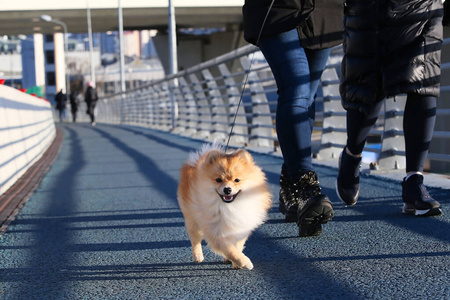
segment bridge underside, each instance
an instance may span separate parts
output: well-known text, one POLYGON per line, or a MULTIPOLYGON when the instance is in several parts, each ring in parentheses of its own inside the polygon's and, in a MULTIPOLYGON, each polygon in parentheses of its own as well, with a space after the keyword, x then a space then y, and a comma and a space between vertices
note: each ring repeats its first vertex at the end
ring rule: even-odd
MULTIPOLYGON (((0 35, 7 35, 31 34, 38 33, 49 34, 57 31, 62 32, 62 28, 55 27, 55 24, 42 21, 39 17, 44 14, 51 15, 53 19, 63 21, 67 26, 70 33, 80 33, 87 32, 87 9, 71 9, 69 10, 42 10, 0 11, 0 35)), ((235 7, 176 7, 175 11, 177 26, 181 28, 218 27, 225 27, 231 24, 240 24, 242 20, 242 15, 241 7, 233 6, 235 7)), ((143 7, 141 8, 122 8, 123 16, 124 30, 163 29, 167 29, 168 19, 168 7, 143 7)), ((107 8, 109 9, 91 9, 92 30, 96 32, 118 31, 118 9, 107 8)))

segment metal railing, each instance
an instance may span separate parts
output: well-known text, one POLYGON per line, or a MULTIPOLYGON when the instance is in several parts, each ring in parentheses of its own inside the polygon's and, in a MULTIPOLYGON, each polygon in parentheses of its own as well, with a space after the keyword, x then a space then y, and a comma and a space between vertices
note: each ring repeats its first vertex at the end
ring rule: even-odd
MULTIPOLYGON (((264 149, 268 152, 279 152, 275 129, 276 85, 270 69, 258 49, 251 44, 239 49, 134 90, 130 90, 123 94, 117 94, 100 100, 97 107, 97 121, 106 123, 123 124, 147 127, 207 141, 220 140, 227 140, 234 120, 234 126, 230 140, 230 145, 244 147, 264 149), (242 104, 238 104, 242 95, 242 104)), ((345 112, 341 105, 339 90, 340 63, 342 58, 342 48, 339 46, 333 49, 322 77, 316 102, 317 120, 314 128, 319 144, 314 154, 320 159, 336 159, 346 143, 345 112)), ((370 135, 379 137, 378 148, 368 144, 364 150, 376 154, 376 165, 381 169, 397 169, 405 167, 405 155, 402 125, 405 96, 398 96, 395 101, 388 99, 385 103, 385 108, 370 135)), ((432 161, 450 163, 449 150, 435 153, 432 146, 428 158, 432 161)), ((443 140, 450 141, 449 122, 446 130, 434 132, 434 140, 443 140)), ((450 116, 450 109, 440 109, 438 105, 437 116, 438 120, 450 116)), ((441 86, 441 99, 449 99, 450 86, 441 86)), ((441 69, 449 74, 450 62, 444 62, 441 69)), ((450 48, 450 39, 445 39, 444 49, 450 48)))

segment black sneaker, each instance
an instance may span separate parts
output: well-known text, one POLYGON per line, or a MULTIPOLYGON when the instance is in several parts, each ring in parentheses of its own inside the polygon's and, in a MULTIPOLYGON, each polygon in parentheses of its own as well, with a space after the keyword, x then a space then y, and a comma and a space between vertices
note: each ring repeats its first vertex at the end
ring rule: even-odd
POLYGON ((346 148, 345 147, 340 156, 339 161, 339 169, 338 176, 336 182, 336 191, 339 198, 348 205, 352 205, 356 204, 359 196, 360 186, 360 175, 361 157, 357 158, 353 157, 346 152, 346 148))
POLYGON ((334 215, 333 208, 330 199, 325 195, 321 194, 312 197, 306 201, 301 209, 299 207, 298 213, 297 224, 299 228, 299 237, 316 236, 322 234, 322 227, 321 225, 326 223, 332 219, 334 215))
POLYGON ((298 202, 293 199, 290 189, 290 181, 289 176, 287 173, 286 167, 283 163, 280 176, 280 181, 279 204, 279 211, 284 214, 287 222, 296 222, 297 216, 298 202))
POLYGON ((408 178, 408 180, 403 179, 402 186, 402 196, 404 204, 402 211, 405 214, 411 214, 417 216, 434 216, 442 214, 439 202, 438 202, 430 196, 426 188, 423 184, 424 177, 420 174, 414 174, 408 178))

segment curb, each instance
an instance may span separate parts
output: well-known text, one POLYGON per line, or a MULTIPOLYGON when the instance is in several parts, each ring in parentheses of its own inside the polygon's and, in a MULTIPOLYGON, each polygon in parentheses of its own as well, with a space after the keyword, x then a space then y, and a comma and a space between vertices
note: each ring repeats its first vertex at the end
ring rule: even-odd
POLYGON ((4 194, 0 196, 0 237, 6 232, 8 225, 12 222, 38 186, 49 169, 58 156, 61 148, 64 137, 62 130, 56 127, 56 134, 52 143, 44 153, 42 157, 29 168, 22 177, 17 180, 4 194))

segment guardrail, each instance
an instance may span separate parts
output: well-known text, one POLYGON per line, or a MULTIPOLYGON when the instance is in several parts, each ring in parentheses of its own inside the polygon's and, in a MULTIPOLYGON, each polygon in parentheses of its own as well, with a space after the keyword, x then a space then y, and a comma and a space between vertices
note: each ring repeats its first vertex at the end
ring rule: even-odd
MULTIPOLYGON (((230 140, 230 145, 264 149, 279 152, 275 129, 276 85, 271 72, 263 57, 256 47, 249 45, 139 88, 99 100, 96 119, 100 122, 141 126, 172 132, 177 134, 210 141, 218 139, 227 140, 235 121, 230 140)), ((317 120, 314 129, 319 136, 319 146, 314 154, 320 159, 330 159, 337 158, 346 141, 345 114, 340 102, 339 87, 340 62, 342 58, 342 47, 335 47, 332 52, 322 77, 317 99, 317 120)), ((397 169, 405 167, 402 121, 405 97, 400 96, 394 101, 385 101, 385 108, 371 134, 375 137, 379 137, 378 148, 368 144, 364 151, 376 154, 376 161, 373 165, 381 169, 397 169)), ((428 159, 442 163, 450 163, 448 150, 436 153, 432 145, 428 159)), ((449 122, 446 130, 434 132, 434 140, 450 141, 449 122)), ((450 114, 450 109, 442 109, 438 107, 437 116, 438 122, 450 114)), ((450 86, 441 86, 441 98, 449 99, 450 86)), ((442 63, 443 72, 450 70, 450 63, 442 63)), ((445 39, 444 49, 449 48, 450 39, 445 39)))
MULTIPOLYGON (((52 109, 48 101, 29 95, 10 87, 0 85, 0 196, 4 193, 40 158, 51 144, 56 134, 52 113, 52 109)), ((2 203, 0 203, 0 212, 2 209, 2 203)))

